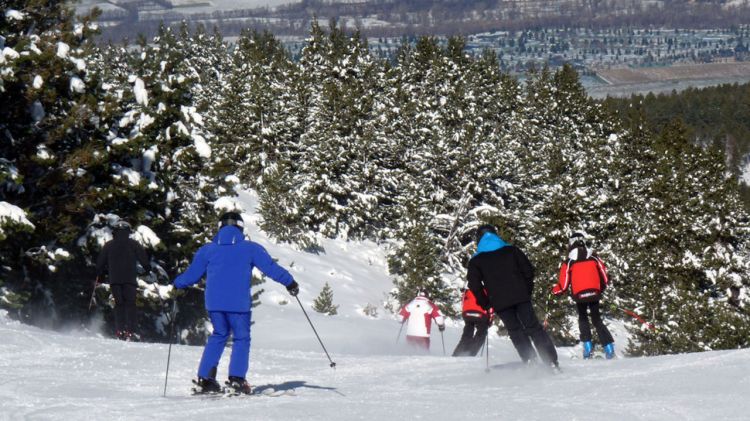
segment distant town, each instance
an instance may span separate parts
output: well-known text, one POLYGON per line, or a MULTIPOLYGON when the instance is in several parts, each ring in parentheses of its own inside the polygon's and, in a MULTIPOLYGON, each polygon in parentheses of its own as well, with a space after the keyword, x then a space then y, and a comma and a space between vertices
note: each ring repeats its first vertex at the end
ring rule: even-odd
POLYGON ((77 6, 81 14, 95 6, 103 12, 99 18, 107 40, 135 39, 137 32, 151 37, 159 24, 179 25, 183 22, 217 28, 230 41, 246 28, 269 30, 285 43, 293 55, 298 54, 308 31, 310 21, 315 15, 324 25, 334 13, 339 24, 352 29, 359 28, 368 39, 373 53, 386 58, 391 57, 403 40, 414 41, 420 35, 430 34, 444 38, 449 34, 459 34, 465 37, 468 51, 478 54, 487 49, 492 50, 498 55, 502 69, 512 74, 522 75, 530 69, 546 66, 555 69, 566 63, 573 65, 581 74, 584 84, 593 96, 620 95, 636 92, 679 90, 688 86, 706 86, 721 83, 750 81, 750 25, 742 17, 748 8, 733 9, 730 2, 712 6, 716 11, 709 16, 722 18, 710 28, 711 18, 705 18, 703 22, 693 22, 687 6, 676 9, 667 1, 621 1, 601 2, 497 1, 511 6, 501 10, 478 10, 470 1, 460 7, 451 3, 452 16, 439 3, 406 1, 398 2, 402 9, 389 9, 395 2, 336 2, 269 0, 85 0, 77 6), (659 24, 672 10, 674 15, 668 22, 685 28, 659 24), (492 26, 519 29, 483 30, 492 26), (587 17, 590 24, 584 25, 576 17, 587 17), (423 15, 426 10, 432 13, 427 24, 423 15), (733 23, 732 17, 737 17, 741 23, 733 23))

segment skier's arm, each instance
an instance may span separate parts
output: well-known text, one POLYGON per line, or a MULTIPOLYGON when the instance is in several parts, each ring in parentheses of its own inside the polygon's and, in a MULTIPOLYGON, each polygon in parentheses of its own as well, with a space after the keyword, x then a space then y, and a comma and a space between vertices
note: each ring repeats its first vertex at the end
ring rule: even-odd
POLYGON ((207 252, 207 247, 203 246, 198 251, 188 269, 174 280, 174 284, 176 288, 185 288, 200 281, 206 271, 208 263, 207 252))
POLYGON ((490 304, 482 282, 483 277, 475 261, 473 259, 469 261, 467 274, 468 286, 472 292, 479 306, 486 309, 490 307, 490 304))
POLYGON ((568 262, 562 262, 559 270, 558 283, 554 285, 552 290, 552 294, 559 295, 566 291, 569 285, 570 279, 569 280, 568 262))
POLYGON ((405 307, 402 307, 399 313, 399 322, 402 323, 406 321, 409 317, 410 316, 410 312, 407 310, 407 306, 403 306, 405 307))
POLYGON ((444 317, 440 312, 437 306, 432 303, 431 302, 432 309, 431 316, 435 321, 441 331, 445 330, 445 321, 444 317))
POLYGON ((294 281, 292 275, 285 269, 276 263, 262 246, 256 244, 252 244, 255 248, 253 251, 253 264, 261 270, 266 275, 270 277, 270 278, 286 287, 291 285, 294 281))

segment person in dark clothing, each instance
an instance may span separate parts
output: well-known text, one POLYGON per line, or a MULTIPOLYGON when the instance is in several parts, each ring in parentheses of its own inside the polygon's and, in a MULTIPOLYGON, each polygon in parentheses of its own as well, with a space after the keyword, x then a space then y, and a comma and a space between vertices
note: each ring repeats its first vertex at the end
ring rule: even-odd
POLYGON ((462 356, 476 356, 483 344, 487 336, 487 332, 492 319, 493 313, 491 309, 489 311, 479 306, 473 293, 470 289, 465 288, 463 293, 462 308, 462 317, 465 324, 461 338, 452 355, 457 357, 462 356))
POLYGON ((583 358, 588 359, 592 357, 593 348, 589 313, 590 311, 591 322, 596 329, 598 338, 604 350, 607 359, 615 358, 614 341, 612 335, 602 321, 600 311, 600 304, 601 296, 609 282, 605 265, 602 260, 587 247, 584 235, 576 231, 569 238, 567 259, 561 263, 558 282, 552 289, 553 294, 560 295, 569 289, 578 309, 580 338, 583 345, 583 358))
POLYGON ((150 269, 149 259, 145 250, 138 242, 130 238, 131 227, 126 221, 120 220, 115 225, 113 231, 113 238, 104 245, 97 259, 97 283, 102 283, 107 275, 108 281, 115 303, 115 334, 118 339, 125 340, 132 340, 136 338, 137 316, 136 307, 137 277, 137 262, 148 273, 150 269))
POLYGON ((533 289, 534 268, 525 254, 517 247, 507 244, 500 238, 492 225, 483 225, 478 228, 476 240, 478 244, 477 251, 469 261, 467 277, 469 287, 476 297, 479 305, 486 309, 492 307, 503 323, 522 361, 529 363, 535 361, 537 351, 545 363, 559 371, 557 352, 552 341, 537 319, 531 301, 533 289))

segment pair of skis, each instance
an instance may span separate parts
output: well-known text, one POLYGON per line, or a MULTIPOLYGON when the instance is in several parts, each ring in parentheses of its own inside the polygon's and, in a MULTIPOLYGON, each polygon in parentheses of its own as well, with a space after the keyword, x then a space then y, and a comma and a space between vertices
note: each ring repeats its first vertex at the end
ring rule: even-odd
POLYGON ((263 396, 268 397, 295 396, 296 394, 293 389, 285 390, 278 390, 272 387, 259 387, 252 390, 249 394, 238 391, 228 386, 224 387, 219 391, 215 392, 203 392, 197 380, 193 379, 193 384, 196 386, 191 389, 191 395, 196 396, 219 398, 228 397, 259 397, 263 396))

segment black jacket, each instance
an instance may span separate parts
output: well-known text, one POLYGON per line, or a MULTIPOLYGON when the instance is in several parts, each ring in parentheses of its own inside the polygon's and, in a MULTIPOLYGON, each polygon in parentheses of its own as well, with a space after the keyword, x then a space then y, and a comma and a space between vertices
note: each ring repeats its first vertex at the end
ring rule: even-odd
POLYGON ((469 287, 477 298, 477 304, 488 309, 490 303, 496 312, 520 303, 530 301, 533 289, 534 268, 525 254, 515 246, 507 245, 499 249, 478 254, 469 261, 467 278, 469 287), (482 291, 486 289, 487 295, 482 291))
POLYGON ((137 272, 136 262, 140 263, 143 268, 148 272, 150 269, 149 260, 145 250, 139 243, 129 237, 129 232, 126 230, 114 230, 113 235, 114 238, 104 245, 97 259, 97 275, 102 276, 108 272, 110 284, 137 284, 136 278, 137 272))

